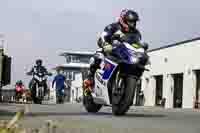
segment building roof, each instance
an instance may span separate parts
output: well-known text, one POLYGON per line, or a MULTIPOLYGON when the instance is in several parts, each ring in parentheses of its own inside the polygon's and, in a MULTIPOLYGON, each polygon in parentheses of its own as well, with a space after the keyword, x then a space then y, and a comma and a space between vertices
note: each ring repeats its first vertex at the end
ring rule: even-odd
POLYGON ((89 56, 94 54, 96 52, 94 51, 95 52, 89 51, 67 51, 62 53, 58 56, 74 55, 84 55, 89 56))
POLYGON ((15 89, 15 85, 14 85, 9 84, 9 85, 4 86, 3 85, 2 90, 14 90, 15 89))
MULTIPOLYGON (((167 45, 156 48, 154 48, 147 51, 149 52, 155 51, 159 50, 172 47, 179 45, 180 45, 194 41, 200 40, 200 37, 195 37, 197 38, 194 38, 182 41, 181 42, 177 42, 172 44, 167 45)), ((62 53, 61 52, 60 56, 73 55, 92 55, 96 52, 95 51, 91 52, 93 51, 67 51, 62 53)))
POLYGON ((167 45, 160 47, 148 50, 148 52, 158 51, 159 50, 172 47, 180 45, 194 41, 200 40, 200 37, 196 37, 198 38, 195 38, 183 41, 179 42, 173 44, 167 45))
POLYGON ((85 68, 89 68, 90 65, 89 64, 81 63, 67 63, 59 65, 58 65, 53 69, 63 68, 68 69, 73 68, 77 69, 78 67, 78 69, 85 68))
MULTIPOLYGON (((4 86, 3 85, 2 90, 15 90, 15 85, 11 84, 8 85, 4 86)), ((25 90, 29 90, 28 89, 25 85, 25 90)))

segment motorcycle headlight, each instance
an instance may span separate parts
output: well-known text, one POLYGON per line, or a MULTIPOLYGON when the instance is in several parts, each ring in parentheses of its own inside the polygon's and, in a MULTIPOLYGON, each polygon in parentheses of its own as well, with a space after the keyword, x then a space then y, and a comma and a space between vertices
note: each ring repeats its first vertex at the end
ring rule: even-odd
POLYGON ((38 80, 40 80, 40 78, 39 77, 35 75, 34 78, 38 80))
POLYGON ((129 51, 131 55, 130 61, 135 64, 137 64, 139 61, 138 54, 132 51, 129 51))
POLYGON ((135 64, 137 64, 139 61, 140 60, 136 57, 131 57, 131 61, 135 64))

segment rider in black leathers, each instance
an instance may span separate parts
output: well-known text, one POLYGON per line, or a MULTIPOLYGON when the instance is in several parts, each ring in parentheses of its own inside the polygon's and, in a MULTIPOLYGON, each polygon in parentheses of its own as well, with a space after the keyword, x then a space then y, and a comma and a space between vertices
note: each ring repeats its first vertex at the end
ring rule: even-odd
MULTIPOLYGON (((29 75, 34 75, 40 72, 43 73, 45 74, 43 75, 48 75, 49 74, 47 70, 42 64, 42 60, 41 59, 37 59, 36 61, 36 65, 32 67, 32 69, 28 72, 26 73, 29 75)), ((31 79, 30 84, 29 82, 29 87, 32 91, 32 93, 35 93, 35 88, 34 79, 31 79)), ((45 81, 44 88, 44 94, 48 93, 47 92, 47 84, 45 81)))
MULTIPOLYGON (((105 53, 111 53, 112 51, 112 39, 113 35, 117 34, 121 36, 120 37, 125 35, 126 37, 126 34, 132 34, 134 37, 135 35, 135 42, 142 45, 146 51, 148 49, 148 45, 147 43, 141 44, 143 43, 140 43, 142 37, 141 36, 141 35, 137 28, 136 30, 136 24, 138 20, 139 22, 139 17, 137 13, 137 12, 134 11, 129 9, 123 9, 121 13, 118 22, 113 23, 105 27, 104 31, 103 32, 97 42, 98 46, 101 48, 103 48, 103 53, 105 56, 105 53)), ((83 83, 84 87, 89 88, 91 89, 94 82, 94 75, 101 62, 101 57, 100 59, 99 55, 97 51, 93 58, 93 60, 90 65, 90 70, 89 74, 87 78, 83 83)))

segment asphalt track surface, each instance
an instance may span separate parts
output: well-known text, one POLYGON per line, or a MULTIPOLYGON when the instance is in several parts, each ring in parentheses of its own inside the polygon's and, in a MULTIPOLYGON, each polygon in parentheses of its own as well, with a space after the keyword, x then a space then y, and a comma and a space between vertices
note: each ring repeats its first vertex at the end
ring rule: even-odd
MULTIPOLYGON (((188 109, 167 109, 148 107, 132 107, 129 111, 126 116, 118 117, 112 116, 110 107, 105 107, 100 110, 100 112, 93 114, 87 113, 81 104, 74 104, 66 103, 68 104, 52 105, 36 105, 32 104, 26 105, 28 109, 23 120, 21 122, 25 128, 39 128, 45 125, 46 120, 50 120, 55 121, 58 125, 56 132, 61 133, 71 132, 86 133, 99 133, 103 132, 124 133, 200 133, 200 111, 196 110, 188 109)), ((1 110, 0 116, 1 120, 7 119, 11 119, 15 112, 24 107, 24 105, 20 104, 0 104, 1 107, 0 112, 1 110)))

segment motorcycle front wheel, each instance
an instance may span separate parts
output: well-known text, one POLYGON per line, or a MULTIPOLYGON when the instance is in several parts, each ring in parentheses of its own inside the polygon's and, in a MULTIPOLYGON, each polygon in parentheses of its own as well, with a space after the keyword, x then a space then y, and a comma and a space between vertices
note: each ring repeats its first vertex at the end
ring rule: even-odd
POLYGON ((31 96, 34 104, 42 104, 42 98, 36 96, 36 88, 32 89, 32 90, 31 94, 32 92, 31 96))
POLYGON ((113 93, 112 94, 112 111, 113 115, 117 116, 124 115, 128 111, 130 106, 132 105, 134 97, 137 81, 138 80, 134 77, 128 76, 124 78, 123 77, 122 83, 123 81, 123 88, 119 88, 122 90, 123 94, 117 95, 113 93), (117 103, 113 101, 118 101, 117 103))

